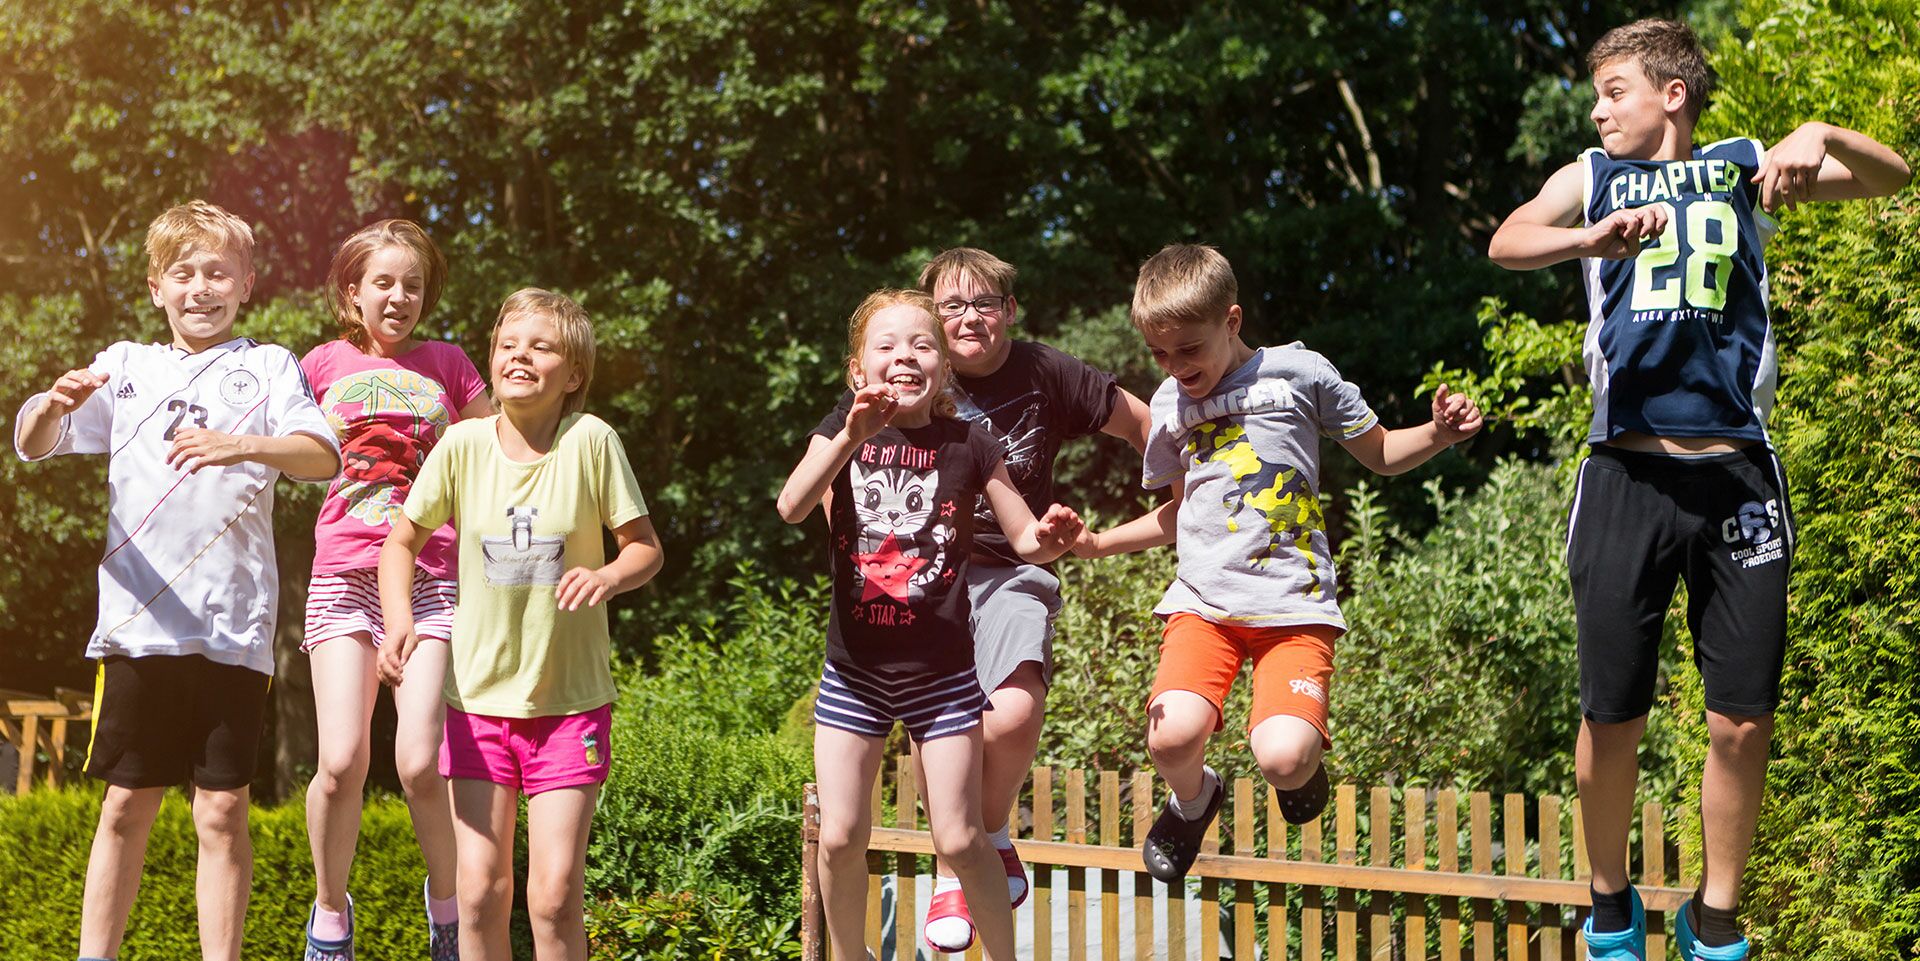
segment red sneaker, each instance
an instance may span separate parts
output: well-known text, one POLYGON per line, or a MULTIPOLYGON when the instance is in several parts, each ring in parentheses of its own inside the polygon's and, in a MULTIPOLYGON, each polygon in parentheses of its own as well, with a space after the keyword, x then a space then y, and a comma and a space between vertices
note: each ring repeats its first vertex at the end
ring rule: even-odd
POLYGON ((923 927, 924 937, 929 947, 938 953, 956 953, 966 951, 975 941, 975 932, 962 889, 954 889, 933 896, 923 927))

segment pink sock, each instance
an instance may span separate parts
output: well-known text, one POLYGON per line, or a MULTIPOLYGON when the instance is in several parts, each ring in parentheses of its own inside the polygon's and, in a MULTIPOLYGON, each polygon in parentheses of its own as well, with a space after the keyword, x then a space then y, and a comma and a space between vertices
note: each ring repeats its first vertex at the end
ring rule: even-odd
POLYGON ((457 896, 442 899, 434 898, 429 894, 427 898, 427 912, 432 923, 438 925, 452 924, 458 922, 457 896))
POLYGON ((316 905, 312 925, 312 938, 324 942, 337 942, 346 938, 349 933, 347 912, 331 912, 316 905))

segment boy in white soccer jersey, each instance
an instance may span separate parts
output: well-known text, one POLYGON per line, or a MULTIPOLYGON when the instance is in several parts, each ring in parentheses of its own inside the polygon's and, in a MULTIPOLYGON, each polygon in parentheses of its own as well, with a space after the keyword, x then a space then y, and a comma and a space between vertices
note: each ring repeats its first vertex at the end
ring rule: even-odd
POLYGON ((315 403, 293 353, 231 334, 237 311, 251 294, 253 237, 248 225, 219 206, 197 201, 171 208, 150 224, 146 240, 150 299, 166 313, 173 340, 166 344, 116 343, 26 402, 17 420, 15 450, 29 462, 65 453, 108 453, 110 496, 107 539, 99 576, 100 616, 86 653, 99 661, 87 772, 108 783, 86 877, 79 954, 83 961, 117 957, 141 874, 148 835, 167 785, 191 783, 199 849, 197 885, 201 950, 207 960, 239 958, 252 870, 247 805, 270 678, 277 583, 271 515, 274 483, 282 473, 301 480, 328 481, 341 467, 333 431, 315 403))

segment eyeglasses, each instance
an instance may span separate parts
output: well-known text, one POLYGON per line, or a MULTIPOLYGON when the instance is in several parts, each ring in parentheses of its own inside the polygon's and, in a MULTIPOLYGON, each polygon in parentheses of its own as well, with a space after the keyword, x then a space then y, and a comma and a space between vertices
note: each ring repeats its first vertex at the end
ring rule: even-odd
POLYGON ((940 302, 937 306, 938 313, 943 318, 951 319, 963 316, 970 307, 982 315, 997 314, 1003 310, 1009 298, 1003 295, 989 294, 969 300, 954 298, 940 302))

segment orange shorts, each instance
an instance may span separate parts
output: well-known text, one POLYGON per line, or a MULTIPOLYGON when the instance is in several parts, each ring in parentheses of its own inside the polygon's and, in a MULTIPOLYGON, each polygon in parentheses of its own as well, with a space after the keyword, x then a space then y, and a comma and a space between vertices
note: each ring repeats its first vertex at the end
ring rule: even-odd
POLYGON ((1159 665, 1148 704, 1165 692, 1179 690, 1198 694, 1213 704, 1217 711, 1216 731, 1224 727, 1224 701, 1244 661, 1252 660, 1252 707, 1247 726, 1248 733, 1266 718, 1282 715, 1305 719, 1321 733, 1324 747, 1331 747, 1328 719, 1328 696, 1333 663, 1334 641, 1343 631, 1328 625, 1269 627, 1219 624, 1190 613, 1174 613, 1164 629, 1159 665))

